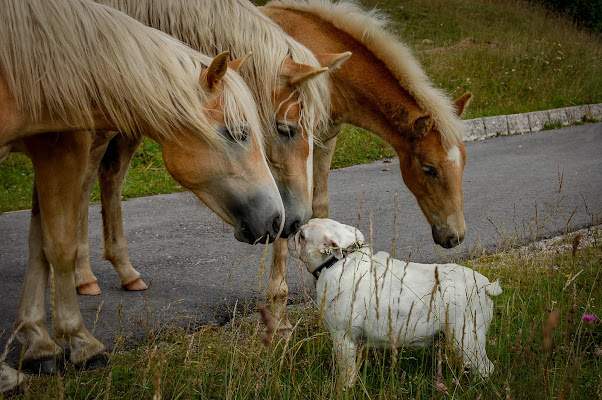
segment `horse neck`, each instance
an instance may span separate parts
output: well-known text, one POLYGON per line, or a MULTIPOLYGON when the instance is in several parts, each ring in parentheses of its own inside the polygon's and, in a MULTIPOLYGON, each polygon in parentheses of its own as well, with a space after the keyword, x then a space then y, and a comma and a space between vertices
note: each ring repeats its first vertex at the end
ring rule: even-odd
POLYGON ((284 8, 271 8, 267 6, 260 9, 276 22, 288 34, 307 47, 315 54, 341 53, 347 51, 353 52, 351 58, 330 73, 331 83, 331 119, 334 124, 348 123, 368 130, 382 138, 397 150, 400 140, 407 141, 401 137, 410 129, 412 121, 424 114, 415 100, 383 62, 376 57, 370 49, 347 33, 337 28, 314 13, 301 10, 284 8))
POLYGON ((409 134, 412 126, 412 122, 424 114, 413 97, 402 87, 399 82, 382 63, 371 54, 363 54, 353 53, 357 57, 349 65, 345 65, 331 74, 332 120, 336 123, 348 123, 370 131, 383 139, 396 148, 400 139, 409 134), (365 71, 370 71, 368 77, 365 71))

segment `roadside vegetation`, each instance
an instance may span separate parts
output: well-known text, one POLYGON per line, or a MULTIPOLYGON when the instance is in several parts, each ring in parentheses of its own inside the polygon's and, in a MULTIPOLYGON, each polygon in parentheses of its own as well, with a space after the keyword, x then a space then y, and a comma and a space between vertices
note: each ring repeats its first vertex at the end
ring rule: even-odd
MULTIPOLYGON (((451 0, 442 2, 430 0, 364 0, 363 4, 368 8, 377 7, 390 16, 391 28, 413 49, 429 75, 437 85, 455 98, 467 91, 473 92, 474 98, 464 118, 509 114, 602 102, 602 43, 600 36, 578 28, 569 17, 552 14, 541 6, 522 0, 451 0)), ((183 190, 169 175, 163 166, 160 147, 146 138, 132 164, 123 193, 124 199, 183 190)), ((33 179, 31 164, 27 158, 13 153, 6 162, 0 166, 0 212, 30 208, 31 190, 33 179)), ((338 168, 394 156, 394 152, 376 137, 358 128, 346 127, 340 135, 332 167, 338 168)), ((91 200, 98 203, 99 195, 96 189, 91 200)))
MULTIPOLYGON (((80 372, 71 367, 62 375, 35 377, 14 398, 94 399, 357 399, 593 399, 602 397, 602 323, 600 319, 602 307, 602 241, 602 231, 596 228, 524 246, 490 255, 477 251, 463 263, 494 280, 498 278, 505 292, 495 298, 494 318, 488 334, 487 354, 495 366, 495 371, 489 379, 481 381, 464 372, 453 350, 447 346, 443 338, 436 340, 433 347, 424 349, 364 350, 357 385, 352 389, 343 392, 338 385, 336 365, 332 355, 332 341, 320 321, 319 305, 308 294, 302 303, 290 308, 294 329, 289 340, 277 336, 265 337, 265 326, 260 322, 254 305, 232 309, 233 318, 225 325, 189 329, 151 325, 143 340, 117 336, 108 367, 100 370, 80 372)), ((500 250, 515 247, 510 243, 520 238, 506 236, 500 243, 500 250)), ((146 312, 149 321, 153 321, 153 310, 146 312)))
MULTIPOLYGON (((464 372, 452 349, 441 338, 427 349, 365 350, 357 384, 352 390, 342 391, 337 380, 337 372, 329 334, 321 324, 319 307, 312 298, 313 288, 307 288, 304 301, 290 308, 294 328, 290 338, 264 337, 265 327, 259 320, 255 303, 237 306, 228 324, 186 327, 153 326, 153 309, 144 310, 149 328, 144 337, 131 337, 125 332, 114 339, 108 368, 81 372, 70 366, 62 374, 29 379, 21 392, 0 394, 0 398, 35 399, 337 399, 602 399, 602 234, 598 216, 592 216, 593 229, 541 242, 525 243, 527 238, 502 232, 499 239, 499 252, 488 254, 477 248, 461 262, 493 280, 499 279, 504 292, 494 299, 495 313, 489 333, 487 352, 496 369, 490 378, 481 382, 464 372)), ((542 7, 522 0, 363 0, 367 7, 377 6, 390 15, 393 30, 409 44, 435 83, 455 98, 469 90, 475 95, 464 119, 515 113, 602 102, 602 43, 600 37, 577 28, 569 18, 551 14, 542 7)), ((124 199, 184 190, 165 172, 159 146, 146 138, 134 157, 123 192, 124 199)), ((33 177, 31 163, 23 154, 12 154, 0 168, 0 212, 30 208, 33 177)), ((395 156, 385 143, 361 129, 347 126, 339 137, 332 168, 337 168, 395 156)), ((91 202, 100 201, 96 187, 91 202)))

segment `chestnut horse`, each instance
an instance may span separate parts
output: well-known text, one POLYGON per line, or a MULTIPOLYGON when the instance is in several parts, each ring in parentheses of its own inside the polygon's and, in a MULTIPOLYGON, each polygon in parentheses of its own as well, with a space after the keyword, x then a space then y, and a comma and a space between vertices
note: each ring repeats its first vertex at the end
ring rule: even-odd
MULTIPOLYGON (((459 117, 470 100, 471 94, 462 95, 455 103, 433 86, 407 46, 385 30, 385 21, 374 12, 366 12, 355 4, 343 1, 332 2, 325 0, 276 0, 259 9, 278 24, 291 36, 317 54, 337 53, 349 51, 353 54, 341 67, 330 74, 332 108, 330 128, 319 132, 319 138, 324 145, 316 148, 314 154, 314 174, 313 217, 328 218, 328 175, 338 133, 344 123, 355 125, 376 134, 391 146, 399 158, 403 180, 413 194, 431 227, 434 241, 445 248, 455 247, 464 239, 466 229, 463 210, 462 177, 466 154, 461 137, 461 125, 459 117)), ((286 329, 290 327, 285 307, 288 290, 286 283, 286 242, 276 241, 274 258, 272 264, 268 295, 274 304, 273 309, 280 328, 286 329)))
MULTIPOLYGON (((128 14, 146 25, 162 30, 205 54, 217 54, 217 51, 228 50, 234 57, 241 57, 252 51, 252 58, 240 72, 252 91, 258 105, 262 127, 266 137, 266 155, 285 207, 286 219, 282 235, 286 237, 309 219, 312 212, 313 167, 313 131, 327 126, 330 104, 328 82, 324 74, 328 65, 322 66, 309 50, 292 39, 246 0, 216 0, 176 2, 169 0, 96 0, 128 14)), ((111 142, 100 164, 91 165, 86 190, 91 191, 98 170, 103 215, 104 254, 119 274, 122 287, 128 290, 142 290, 148 288, 130 262, 121 217, 121 191, 130 161, 140 141, 117 136, 111 142)), ((82 204, 82 225, 76 272, 76 285, 80 294, 96 295, 101 292, 89 263, 89 247, 87 237, 87 199, 82 204)))
MULTIPOLYGON (((69 344, 71 362, 78 364, 101 358, 105 347, 86 330, 77 302, 74 277, 77 248, 78 209, 90 151, 110 138, 103 130, 118 131, 127 136, 146 135, 161 144, 166 168, 178 182, 193 192, 225 221, 235 226, 238 236, 255 240, 279 235, 284 219, 284 210, 277 187, 266 162, 257 108, 248 88, 237 74, 228 70, 228 52, 214 59, 192 50, 170 36, 145 26, 117 10, 86 0, 51 2, 44 0, 12 0, 4 3, 0 18, 0 149, 2 154, 14 143, 32 159, 35 175, 30 232, 30 254, 15 326, 28 341, 24 362, 43 368, 64 350, 53 341, 46 327, 45 301, 48 278, 54 282, 52 336, 69 344)), ((0 380, 4 390, 20 380, 8 366, 2 366, 0 380)))

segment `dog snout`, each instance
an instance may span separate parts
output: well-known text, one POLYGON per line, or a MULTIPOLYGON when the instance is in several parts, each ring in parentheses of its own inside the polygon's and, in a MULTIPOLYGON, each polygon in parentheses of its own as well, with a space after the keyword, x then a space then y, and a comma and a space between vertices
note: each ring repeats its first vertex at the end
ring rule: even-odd
POLYGON ((296 238, 297 234, 293 234, 295 235, 290 235, 287 240, 287 246, 289 251, 294 253, 296 250, 296 238))

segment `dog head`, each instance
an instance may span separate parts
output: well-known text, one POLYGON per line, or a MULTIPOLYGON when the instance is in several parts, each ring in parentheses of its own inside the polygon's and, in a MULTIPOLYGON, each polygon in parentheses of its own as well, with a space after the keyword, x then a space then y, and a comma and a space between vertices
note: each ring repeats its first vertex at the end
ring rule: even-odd
POLYGON ((330 219, 324 219, 316 218, 310 220, 308 223, 300 227, 296 234, 288 237, 288 248, 292 256, 297 258, 306 263, 307 268, 311 272, 330 257, 333 256, 338 259, 343 259, 343 250, 357 242, 364 243, 364 237, 358 229, 338 222, 330 219))

